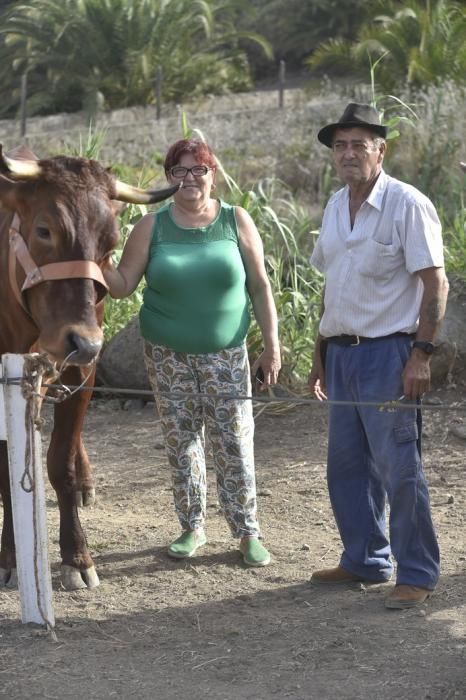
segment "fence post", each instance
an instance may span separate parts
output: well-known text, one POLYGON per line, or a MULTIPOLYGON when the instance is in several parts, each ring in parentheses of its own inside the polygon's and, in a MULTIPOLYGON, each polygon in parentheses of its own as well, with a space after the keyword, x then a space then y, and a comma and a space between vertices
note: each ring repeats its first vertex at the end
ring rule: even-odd
MULTIPOLYGON (((2 383, 0 383, 0 440, 5 441, 7 440, 7 432, 5 412, 5 408, 4 395, 3 390, 4 388, 2 383)), ((0 380, 4 379, 3 378, 3 368, 1 360, 2 359, 0 356, 0 380)))
POLYGON ((285 81, 286 65, 285 61, 281 58, 279 65, 279 76, 278 80, 279 84, 279 107, 280 109, 284 107, 284 101, 285 81))
MULTIPOLYGON (((3 416, 3 430, 0 425, 0 438, 7 440, 11 494, 16 550, 18 582, 23 623, 33 622, 53 627, 55 623, 52 599, 52 590, 48 551, 48 541, 45 502, 45 493, 42 469, 40 432, 30 412, 30 400, 24 396, 21 383, 6 383, 0 386, 0 420, 3 416)), ((1 359, 0 367, 1 375, 6 379, 23 378, 25 356, 14 354, 4 354, 1 359)))
POLYGON ((27 94, 27 70, 22 74, 21 79, 20 102, 20 136, 23 140, 26 134, 26 126, 27 94))
POLYGON ((161 108, 162 100, 161 96, 162 86, 163 71, 161 65, 157 65, 156 78, 155 92, 156 98, 156 116, 157 122, 161 117, 161 108))

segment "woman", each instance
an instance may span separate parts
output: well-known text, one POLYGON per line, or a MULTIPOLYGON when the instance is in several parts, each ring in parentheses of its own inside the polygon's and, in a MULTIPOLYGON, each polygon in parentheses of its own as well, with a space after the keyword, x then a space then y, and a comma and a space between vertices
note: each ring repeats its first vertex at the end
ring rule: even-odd
POLYGON ((164 164, 167 181, 180 186, 173 199, 156 213, 147 214, 135 226, 127 242, 118 269, 109 264, 104 273, 112 296, 118 298, 132 294, 144 274, 146 281, 140 317, 141 332, 145 341, 145 360, 162 424, 169 463, 172 468, 175 507, 183 533, 168 548, 169 556, 180 559, 193 556, 198 547, 206 543, 204 528, 206 509, 206 473, 204 449, 204 427, 211 444, 215 464, 219 502, 234 537, 239 538, 244 563, 250 566, 266 566, 271 557, 260 541, 260 531, 257 518, 253 445, 254 429, 251 400, 215 398, 215 394, 245 396, 251 393, 250 369, 245 341, 250 321, 248 310, 249 298, 262 333, 264 350, 251 369, 262 378, 262 389, 276 383, 281 364, 276 310, 265 268, 262 243, 255 225, 246 211, 211 197, 211 191, 215 189, 216 159, 208 144, 196 139, 183 139, 170 146, 164 164))

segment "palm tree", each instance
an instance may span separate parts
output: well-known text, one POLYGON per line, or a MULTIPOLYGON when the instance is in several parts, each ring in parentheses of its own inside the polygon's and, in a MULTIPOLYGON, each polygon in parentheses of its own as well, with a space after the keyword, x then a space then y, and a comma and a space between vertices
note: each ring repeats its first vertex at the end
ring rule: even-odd
POLYGON ((7 13, 0 29, 4 39, 0 52, 0 81, 13 95, 13 99, 1 108, 11 108, 16 98, 12 86, 27 62, 32 94, 32 111, 75 110, 100 97, 108 108, 150 103, 154 98, 154 81, 158 65, 163 69, 163 99, 168 100, 181 100, 192 94, 246 88, 250 83, 249 67, 240 41, 254 41, 270 56, 270 47, 259 35, 248 32, 239 32, 236 28, 238 12, 247 10, 246 0, 32 0, 26 4, 16 3, 7 13))
MULTIPOLYGON (((303 68, 303 60, 308 57, 318 44, 332 37, 351 38, 355 36, 358 29, 367 17, 367 0, 352 0, 346 3, 339 0, 271 0, 249 0, 256 13, 252 17, 247 16, 246 20, 250 26, 257 28, 273 45, 275 54, 279 59, 285 59, 288 66, 294 71, 303 68)), ((254 67, 259 74, 267 73, 271 69, 270 62, 266 64, 253 53, 254 67)), ((254 46, 251 45, 250 51, 254 52, 254 46)))
MULTIPOLYGON (((309 61, 311 69, 332 68, 339 72, 348 72, 356 75, 367 76, 369 65, 384 56, 378 65, 377 78, 379 84, 386 92, 407 85, 411 87, 418 87, 448 79, 460 83, 466 81, 466 8, 454 0, 408 0, 400 6, 399 2, 390 2, 383 15, 376 15, 372 22, 363 26, 356 42, 335 40, 326 42, 319 47, 309 61)), ((375 9, 380 4, 374 3, 375 9)))

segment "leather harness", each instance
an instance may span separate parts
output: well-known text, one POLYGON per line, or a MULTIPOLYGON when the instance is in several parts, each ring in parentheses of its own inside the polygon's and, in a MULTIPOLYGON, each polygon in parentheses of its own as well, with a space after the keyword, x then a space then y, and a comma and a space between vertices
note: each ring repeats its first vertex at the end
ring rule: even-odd
POLYGON ((51 263, 41 266, 36 265, 20 232, 20 217, 15 213, 9 229, 9 278, 11 287, 18 302, 27 315, 33 320, 23 296, 24 292, 43 282, 63 279, 80 278, 87 278, 96 281, 108 291, 108 286, 98 265, 92 260, 79 260, 51 263), (18 262, 26 275, 20 291, 16 275, 16 266, 18 262))

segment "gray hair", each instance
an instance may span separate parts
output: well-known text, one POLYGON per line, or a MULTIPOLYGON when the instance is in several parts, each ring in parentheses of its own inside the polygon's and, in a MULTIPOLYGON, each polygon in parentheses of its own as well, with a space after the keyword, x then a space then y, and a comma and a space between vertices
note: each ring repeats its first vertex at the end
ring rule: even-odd
POLYGON ((373 150, 377 150, 382 144, 386 144, 386 139, 382 137, 378 136, 376 136, 372 138, 373 148, 373 150))

